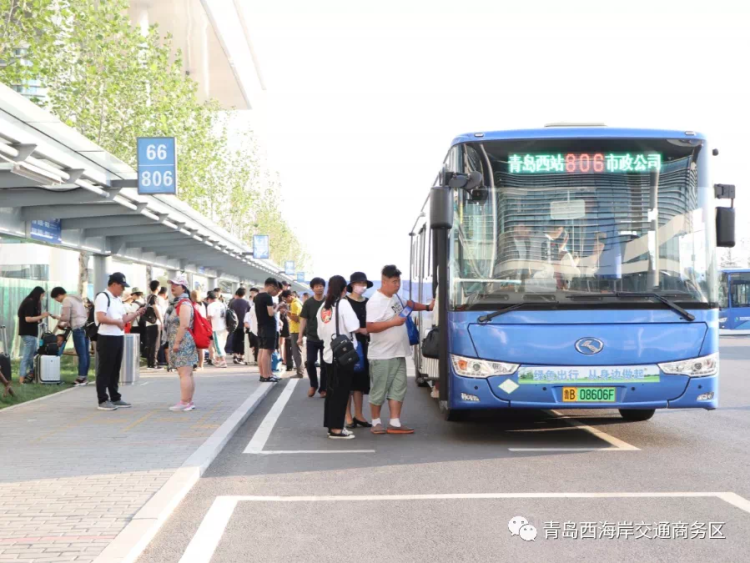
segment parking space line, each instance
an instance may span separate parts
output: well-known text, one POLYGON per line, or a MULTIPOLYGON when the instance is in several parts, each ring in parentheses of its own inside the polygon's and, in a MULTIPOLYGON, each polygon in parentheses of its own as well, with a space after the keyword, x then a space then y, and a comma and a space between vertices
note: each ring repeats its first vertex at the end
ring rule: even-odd
POLYGON ((595 447, 588 448, 584 447, 583 448, 569 447, 526 447, 528 448, 520 447, 518 448, 507 448, 511 452, 609 452, 632 451, 627 449, 612 447, 597 448, 595 447))
POLYGON ((297 379, 289 379, 283 391, 254 434, 243 453, 250 454, 257 454, 262 452, 265 445, 269 438, 271 433, 283 410, 290 398, 297 384, 301 380, 297 379))
POLYGON ((276 450, 274 451, 269 451, 251 452, 263 455, 288 454, 343 454, 366 453, 375 453, 377 450, 276 450))
POLYGON ((556 416, 555 420, 560 420, 566 424, 575 428, 588 432, 598 438, 610 444, 613 447, 597 448, 557 448, 553 447, 549 448, 508 448, 512 452, 563 452, 567 451, 571 452, 582 451, 607 452, 628 451, 640 451, 640 448, 632 445, 603 431, 585 424, 579 420, 555 410, 550 410, 550 412, 556 416))
POLYGON ((522 499, 560 499, 621 498, 717 498, 735 506, 746 512, 750 513, 750 501, 734 493, 728 492, 700 492, 689 491, 685 492, 543 492, 521 493, 457 493, 435 494, 379 495, 361 495, 285 496, 244 495, 227 497, 217 497, 217 499, 230 498, 238 502, 357 502, 390 501, 445 500, 522 499))
POLYGON ((179 563, 209 563, 215 551, 238 502, 237 497, 222 496, 216 498, 182 557, 179 563))
POLYGON ((590 433, 602 440, 610 444, 615 448, 626 451, 640 451, 640 448, 634 446, 599 429, 590 426, 573 417, 564 414, 555 410, 550 411, 558 416, 565 423, 590 433))
POLYGON ((196 532, 179 563, 209 563, 239 502, 297 503, 302 502, 367 502, 400 501, 528 499, 560 499, 639 498, 653 499, 664 498, 717 498, 750 514, 750 501, 732 492, 550 492, 542 493, 487 493, 441 494, 385 495, 318 496, 217 496, 196 532))

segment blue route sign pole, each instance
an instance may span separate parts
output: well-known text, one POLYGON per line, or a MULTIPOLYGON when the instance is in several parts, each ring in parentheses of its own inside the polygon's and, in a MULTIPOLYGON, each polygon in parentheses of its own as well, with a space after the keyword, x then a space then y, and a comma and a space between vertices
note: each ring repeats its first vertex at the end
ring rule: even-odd
POLYGON ((174 137, 142 137, 137 139, 138 171, 138 194, 159 194, 177 195, 177 172, 176 145, 174 137))

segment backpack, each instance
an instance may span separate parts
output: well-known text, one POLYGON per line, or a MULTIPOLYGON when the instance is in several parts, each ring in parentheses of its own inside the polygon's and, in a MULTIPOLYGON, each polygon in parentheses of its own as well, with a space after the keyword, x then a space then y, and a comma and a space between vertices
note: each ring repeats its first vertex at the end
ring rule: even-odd
POLYGON ((240 323, 236 314, 233 310, 226 306, 225 313, 225 321, 228 333, 234 333, 240 323))
POLYGON ((192 328, 188 328, 197 348, 201 350, 209 349, 213 335, 213 331, 210 322, 198 312, 197 305, 186 299, 179 301, 174 309, 179 316, 179 308, 183 302, 190 302, 193 308, 193 324, 192 328))
POLYGON ((154 325, 158 319, 156 314, 155 303, 156 296, 151 295, 147 302, 148 306, 143 316, 144 321, 149 324, 154 325))
MULTIPOLYGON (((98 330, 99 326, 96 322, 95 317, 95 303, 91 303, 93 304, 89 307, 87 319, 84 329, 87 337, 93 342, 97 341, 98 335, 98 330)), ((109 308, 111 301, 108 294, 106 292, 102 292, 107 298, 107 308, 109 308)))
POLYGON ((340 368, 353 369, 360 360, 360 357, 351 339, 346 335, 339 333, 339 309, 340 299, 333 305, 336 309, 336 317, 335 321, 336 335, 331 337, 331 348, 334 360, 340 368))
POLYGON ((40 339, 40 345, 37 352, 38 355, 49 355, 54 356, 58 355, 59 348, 57 344, 57 337, 53 333, 49 332, 43 332, 40 339))

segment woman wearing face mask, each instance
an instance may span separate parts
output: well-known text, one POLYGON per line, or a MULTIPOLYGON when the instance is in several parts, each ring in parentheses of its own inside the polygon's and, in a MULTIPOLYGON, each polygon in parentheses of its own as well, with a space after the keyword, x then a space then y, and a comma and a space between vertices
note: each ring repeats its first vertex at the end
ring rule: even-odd
POLYGON ((356 334, 358 345, 362 347, 365 359, 364 368, 361 372, 355 372, 352 382, 352 392, 347 406, 346 417, 347 428, 352 429, 358 427, 368 428, 372 425, 367 421, 362 411, 364 395, 369 394, 370 388, 369 362, 367 360, 369 337, 366 332, 366 307, 368 299, 363 297, 364 292, 373 286, 372 282, 368 280, 365 274, 361 272, 354 272, 350 278, 350 282, 347 287, 348 294, 347 299, 359 320, 361 329, 365 332, 356 334), (355 410, 352 416, 352 404, 355 410))

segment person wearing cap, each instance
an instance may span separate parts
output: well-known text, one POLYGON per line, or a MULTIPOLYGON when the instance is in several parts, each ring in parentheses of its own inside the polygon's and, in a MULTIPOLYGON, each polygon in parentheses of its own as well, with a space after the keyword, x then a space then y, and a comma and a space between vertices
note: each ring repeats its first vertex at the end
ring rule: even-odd
POLYGON ((173 300, 167 313, 166 328, 169 345, 169 357, 170 367, 177 370, 180 381, 181 400, 168 409, 174 412, 186 412, 195 409, 193 401, 195 386, 193 375, 194 366, 198 364, 198 353, 195 342, 189 330, 193 326, 196 310, 190 298, 188 281, 186 275, 180 274, 169 280, 173 300))
POLYGON ((352 429, 357 427, 370 428, 371 424, 366 419, 363 413, 363 406, 364 396, 370 393, 370 379, 368 359, 369 336, 366 332, 367 320, 367 305, 368 299, 363 296, 367 289, 373 288, 373 282, 369 281, 363 272, 354 272, 350 277, 350 281, 347 287, 347 299, 360 322, 360 328, 365 331, 356 334, 357 343, 362 349, 365 358, 364 369, 360 372, 355 372, 352 379, 351 392, 346 411, 346 422, 347 428, 352 429), (355 408, 352 415, 352 404, 355 408))
POLYGON ((124 329, 126 324, 130 323, 145 312, 145 306, 133 312, 127 312, 121 297, 125 288, 129 287, 124 274, 117 272, 110 276, 107 289, 96 296, 95 303, 95 317, 98 325, 97 350, 98 361, 96 383, 99 410, 111 411, 121 408, 129 408, 133 406, 122 400, 118 387, 124 347, 124 329))

